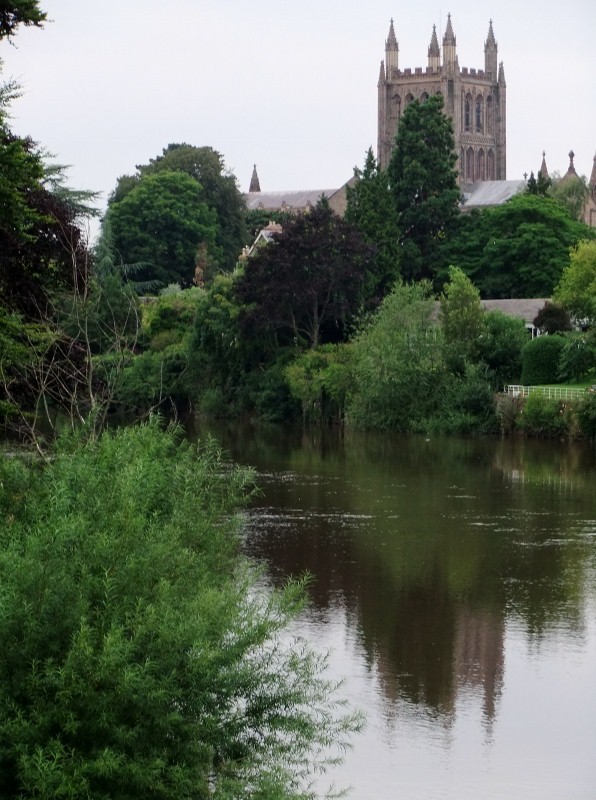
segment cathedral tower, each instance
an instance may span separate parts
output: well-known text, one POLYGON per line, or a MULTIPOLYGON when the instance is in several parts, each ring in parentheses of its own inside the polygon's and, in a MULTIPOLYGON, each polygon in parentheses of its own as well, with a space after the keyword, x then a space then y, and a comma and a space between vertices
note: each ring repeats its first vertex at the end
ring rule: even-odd
POLYGON ((387 168, 400 118, 407 105, 415 99, 423 101, 432 94, 439 93, 444 97, 446 114, 451 117, 453 123, 459 182, 463 190, 479 180, 504 180, 506 176, 506 86, 503 64, 498 62, 498 50, 491 19, 484 47, 484 69, 460 67, 456 47, 456 40, 450 14, 447 23, 442 42, 442 59, 435 25, 431 37, 426 68, 419 67, 399 69, 398 58, 399 47, 392 19, 385 49, 385 61, 381 63, 378 85, 378 132, 377 155, 381 167, 387 168))

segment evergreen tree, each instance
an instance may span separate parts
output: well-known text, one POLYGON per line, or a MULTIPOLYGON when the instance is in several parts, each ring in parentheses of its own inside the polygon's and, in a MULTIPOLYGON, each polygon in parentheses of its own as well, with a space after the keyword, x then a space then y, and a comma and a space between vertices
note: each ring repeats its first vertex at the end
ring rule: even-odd
POLYGON ((396 209, 400 236, 402 277, 409 281, 424 278, 434 279, 442 264, 440 246, 445 237, 455 228, 459 214, 460 191, 457 184, 456 160, 452 122, 443 112, 443 97, 435 94, 423 103, 415 100, 408 105, 399 124, 388 172, 390 189, 396 209))
POLYGON ((371 148, 368 149, 363 169, 354 168, 354 184, 347 187, 347 207, 344 219, 358 227, 366 241, 376 247, 375 260, 376 268, 370 276, 368 290, 371 297, 382 299, 399 275, 399 233, 397 225, 397 214, 389 187, 388 174, 378 164, 371 148))

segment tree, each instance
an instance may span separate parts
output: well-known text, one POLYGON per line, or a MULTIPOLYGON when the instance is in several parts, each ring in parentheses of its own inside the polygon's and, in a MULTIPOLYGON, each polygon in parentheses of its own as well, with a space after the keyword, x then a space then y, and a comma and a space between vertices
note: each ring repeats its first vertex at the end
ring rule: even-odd
POLYGON ((187 144, 169 144, 161 154, 144 165, 137 165, 137 176, 122 176, 119 180, 110 202, 118 201, 130 191, 141 178, 166 172, 181 172, 187 174, 201 185, 201 198, 216 214, 216 233, 215 237, 217 266, 227 271, 233 269, 242 250, 247 241, 247 233, 245 221, 245 204, 234 175, 226 169, 223 156, 211 147, 198 147, 187 144))
POLYGON ((581 241, 571 250, 568 263, 563 270, 560 280, 555 290, 554 299, 561 304, 579 321, 583 321, 592 326, 596 323, 596 241, 581 241))
POLYGON ((517 298, 550 297, 568 260, 569 249, 583 239, 594 237, 594 232, 582 223, 576 221, 552 198, 521 193, 500 206, 487 209, 464 220, 459 233, 448 245, 448 255, 451 262, 458 264, 474 282, 484 298, 517 298))
POLYGON ((4 38, 8 38, 14 35, 17 27, 21 24, 27 26, 32 25, 38 27, 42 27, 47 18, 47 14, 40 9, 38 0, 0 0, 0 40, 4 38))
POLYGON ((443 112, 443 99, 441 95, 434 95, 424 102, 412 101, 407 107, 400 121, 388 170, 390 188, 398 217, 401 251, 401 275, 407 281, 423 278, 434 279, 441 265, 440 244, 456 226, 459 214, 460 191, 457 184, 456 161, 452 121, 443 112))
POLYGON ((579 221, 583 220, 584 209, 586 200, 589 195, 590 190, 586 176, 573 175, 552 181, 548 193, 552 197, 564 208, 565 208, 573 219, 579 221))
POLYGON ((275 234, 272 241, 247 260, 235 286, 236 297, 247 307, 243 315, 245 325, 283 332, 287 341, 304 342, 309 348, 316 348, 320 343, 341 341, 346 338, 348 330, 362 306, 364 288, 373 255, 372 247, 366 244, 355 227, 334 214, 326 202, 321 202, 310 212, 291 219, 280 234, 275 234))
POLYGON ((347 187, 347 207, 344 219, 357 226, 366 241, 376 247, 375 270, 369 275, 368 296, 381 300, 399 276, 399 231, 397 225, 397 214, 390 191, 387 171, 381 169, 375 158, 371 148, 368 149, 363 169, 354 168, 354 184, 347 187))
POLYGON ((453 356, 462 364, 467 359, 473 360, 477 354, 478 342, 484 327, 484 312, 481 305, 479 292, 470 280, 461 269, 451 266, 449 270, 449 281, 444 287, 440 300, 440 312, 439 317, 445 343, 453 356))
POLYGON ((529 194, 537 196, 546 196, 552 183, 551 179, 545 176, 543 172, 539 171, 537 180, 532 171, 528 180, 527 189, 529 194))
POLYGON ((303 602, 300 584, 265 595, 255 587, 256 577, 239 556, 235 509, 250 496, 253 474, 227 463, 211 441, 197 447, 179 443, 175 430, 161 431, 155 419, 150 425, 122 429, 87 443, 76 437, 61 441, 45 469, 28 468, 18 459, 5 459, 0 466, 0 727, 0 794, 3 799, 77 797, 119 800, 198 800, 237 797, 288 800, 304 798, 304 783, 359 724, 357 718, 341 707, 341 699, 324 674, 325 661, 300 641, 282 644, 286 626, 303 602))
POLYGON ((498 310, 486 311, 484 317, 484 329, 478 341, 478 355, 481 360, 489 369, 493 378, 493 389, 500 392, 506 383, 519 383, 521 374, 521 357, 522 349, 528 341, 528 335, 523 320, 509 316, 498 310))
POLYGON ((123 262, 147 264, 135 277, 145 281, 156 281, 158 286, 177 282, 182 286, 189 286, 193 279, 199 246, 204 243, 209 248, 215 249, 216 225, 216 214, 204 202, 201 188, 197 181, 181 172, 161 172, 142 177, 134 188, 120 200, 111 203, 107 217, 112 228, 114 247, 123 262))
POLYGON ((410 431, 419 429, 436 411, 442 401, 446 380, 446 375, 440 331, 433 320, 434 302, 429 282, 422 281, 411 285, 397 283, 390 294, 385 298, 375 314, 354 340, 352 346, 353 365, 352 382, 347 411, 348 418, 356 427, 384 430, 410 431))
POLYGON ((572 330, 571 320, 567 311, 560 305, 547 301, 537 314, 533 321, 533 325, 543 333, 550 335, 557 333, 563 333, 572 330))

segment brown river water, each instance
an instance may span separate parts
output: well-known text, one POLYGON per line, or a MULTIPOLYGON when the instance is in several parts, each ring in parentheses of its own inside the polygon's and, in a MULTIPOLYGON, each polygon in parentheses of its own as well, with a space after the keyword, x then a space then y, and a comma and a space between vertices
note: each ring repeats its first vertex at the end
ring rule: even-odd
POLYGON ((345 679, 344 690, 353 705, 366 712, 366 726, 331 777, 338 786, 350 786, 353 800, 596 800, 596 450, 588 445, 534 441, 411 437, 224 425, 210 429, 235 461, 256 467, 262 494, 248 511, 244 544, 247 554, 265 566, 265 580, 274 586, 290 575, 311 573, 311 606, 296 622, 296 632, 320 650, 329 650, 331 675, 345 679))

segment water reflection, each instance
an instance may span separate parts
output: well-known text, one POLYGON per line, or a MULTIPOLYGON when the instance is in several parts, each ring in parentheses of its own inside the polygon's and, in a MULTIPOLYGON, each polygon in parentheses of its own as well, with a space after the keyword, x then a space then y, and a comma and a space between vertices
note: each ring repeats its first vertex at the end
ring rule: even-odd
MULTIPOLYGON (((257 467, 263 494, 250 511, 245 550, 266 565, 272 583, 306 571, 313 575, 311 625, 322 642, 340 616, 365 670, 383 695, 382 713, 388 723, 399 716, 403 725, 431 719, 434 733, 452 731, 449 747, 458 752, 467 735, 461 719, 468 702, 480 712, 485 736, 491 741, 496 719, 505 727, 512 714, 531 729, 542 711, 532 707, 528 720, 509 706, 519 680, 527 681, 528 664, 550 676, 545 682, 563 686, 573 671, 561 679, 558 655, 576 653, 578 675, 594 669, 594 618, 587 610, 596 599, 596 462, 593 449, 580 443, 565 445, 545 442, 466 440, 344 434, 338 431, 263 431, 223 426, 216 433, 233 458, 257 467), (591 630, 591 651, 586 643, 591 630)), ((596 725, 589 723, 564 733, 577 743, 577 751, 596 745, 596 725)), ((592 716, 596 718, 596 699, 592 683, 573 688, 584 695, 592 716)), ((547 781, 539 797, 550 797, 547 781)), ((419 796, 453 796, 428 791, 419 796)), ((459 785, 457 797, 467 796, 459 785)))

